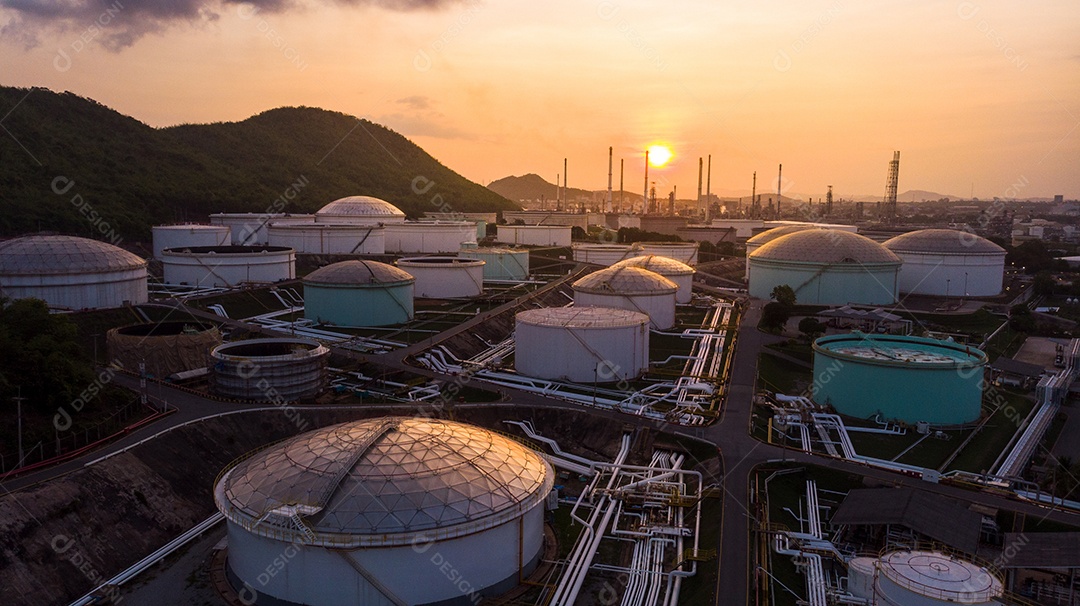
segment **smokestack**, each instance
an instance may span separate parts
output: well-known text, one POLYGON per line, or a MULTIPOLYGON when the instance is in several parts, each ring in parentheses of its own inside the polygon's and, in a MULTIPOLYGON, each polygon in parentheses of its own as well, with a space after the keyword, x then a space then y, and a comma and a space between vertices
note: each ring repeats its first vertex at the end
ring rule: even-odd
POLYGON ((606 205, 603 212, 611 212, 613 199, 612 194, 612 179, 613 157, 613 148, 609 146, 609 163, 608 184, 606 205))
POLYGON ((777 219, 781 218, 781 198, 782 176, 782 164, 779 165, 778 182, 777 209, 777 214, 776 212, 777 219))
POLYGON ((668 216, 675 216, 675 202, 677 189, 677 185, 673 185, 673 189, 670 195, 669 202, 669 209, 668 216))
POLYGON ((567 184, 567 160, 568 159, 564 158, 564 167, 563 180, 564 198, 568 209, 570 208, 568 195, 569 195, 567 184))
POLYGON ((645 175, 644 179, 643 202, 643 214, 647 214, 648 195, 649 193, 648 178, 649 152, 646 148, 645 155, 645 175))
POLYGON ((702 191, 703 163, 703 159, 699 156, 699 171, 697 189, 697 205, 700 206, 702 199, 702 191))
POLYGON ((561 211, 562 192, 561 181, 561 176, 557 174, 557 196, 556 211, 561 211))
MULTIPOLYGON (((751 215, 756 214, 756 210, 758 206, 756 195, 756 171, 754 171, 753 176, 753 180, 751 202, 751 215)), ((755 215, 749 218, 757 218, 755 215)))
POLYGON ((705 211, 705 219, 706 225, 710 223, 711 219, 710 215, 711 211, 711 153, 708 157, 707 176, 705 211))
POLYGON ((624 199, 624 159, 620 159, 620 210, 625 212, 624 199))

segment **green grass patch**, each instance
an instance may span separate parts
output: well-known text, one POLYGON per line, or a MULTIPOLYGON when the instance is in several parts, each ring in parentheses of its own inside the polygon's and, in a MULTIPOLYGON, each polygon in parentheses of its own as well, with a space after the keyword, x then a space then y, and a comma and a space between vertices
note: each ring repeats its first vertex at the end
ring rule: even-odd
POLYGON ((981 430, 956 457, 946 470, 961 470, 979 473, 988 471, 1034 406, 1035 402, 1020 392, 996 387, 1003 403, 986 422, 981 430))
POLYGON ((769 354, 765 352, 758 357, 758 388, 790 395, 800 394, 807 390, 812 381, 812 373, 809 369, 769 354))
POLYGON ((813 362, 813 351, 811 343, 800 340, 788 340, 783 342, 766 345, 766 348, 774 350, 810 364, 813 362))

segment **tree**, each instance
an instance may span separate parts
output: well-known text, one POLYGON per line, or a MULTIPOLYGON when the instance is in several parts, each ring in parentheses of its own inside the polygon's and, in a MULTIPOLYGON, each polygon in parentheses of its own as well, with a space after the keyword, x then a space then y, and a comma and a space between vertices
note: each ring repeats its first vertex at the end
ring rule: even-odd
POLYGON ((790 286, 786 285, 778 285, 770 292, 770 298, 789 310, 794 307, 797 301, 796 295, 793 289, 790 286))
POLYGON ((1030 333, 1035 331, 1036 327, 1035 319, 1033 315, 1026 305, 1020 304, 1016 304, 1010 310, 1010 317, 1009 324, 1010 328, 1016 331, 1030 333))
POLYGON ((761 328, 765 330, 779 332, 784 328, 791 314, 789 308, 777 302, 770 302, 763 307, 760 323, 761 328))
POLYGON ((826 325, 810 315, 800 320, 798 326, 798 330, 805 335, 808 339, 812 341, 819 335, 825 333, 826 325))
POLYGON ((1049 271, 1040 271, 1034 276, 1033 283, 1033 292, 1037 295, 1053 295, 1055 292, 1056 283, 1053 277, 1049 271))
POLYGON ((571 232, 571 236, 572 240, 578 241, 587 240, 588 235, 584 229, 579 226, 572 226, 571 232))

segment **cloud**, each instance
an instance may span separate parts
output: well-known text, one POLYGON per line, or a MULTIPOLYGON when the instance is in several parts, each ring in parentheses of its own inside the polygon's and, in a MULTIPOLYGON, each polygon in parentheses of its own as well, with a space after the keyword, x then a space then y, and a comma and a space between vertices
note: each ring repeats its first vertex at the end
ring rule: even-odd
POLYGON ((412 96, 406 97, 397 100, 396 103, 399 104, 404 105, 412 110, 426 110, 431 108, 431 103, 429 98, 425 96, 416 95, 412 96))
POLYGON ((428 112, 423 115, 395 113, 385 114, 374 117, 373 121, 384 125, 407 137, 428 137, 444 139, 465 140, 471 140, 476 137, 465 130, 457 128, 450 124, 443 114, 434 112, 428 112))
MULTIPOLYGON (((223 12, 238 13, 241 18, 249 18, 257 12, 278 13, 300 8, 301 0, 248 0, 241 2, 234 0, 0 0, 0 8, 11 17, 0 29, 0 38, 14 38, 29 48, 39 44, 39 34, 47 31, 74 32, 81 36, 92 36, 110 50, 117 51, 130 46, 147 34, 160 32, 174 25, 217 20, 223 12)), ((456 4, 461 0, 316 0, 320 3, 347 6, 369 6, 401 12, 436 9, 456 4)))

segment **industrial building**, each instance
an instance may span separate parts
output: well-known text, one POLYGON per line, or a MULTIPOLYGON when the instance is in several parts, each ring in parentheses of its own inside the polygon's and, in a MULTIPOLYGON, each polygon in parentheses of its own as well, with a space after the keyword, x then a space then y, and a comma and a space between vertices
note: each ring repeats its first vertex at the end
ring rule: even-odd
POLYGON ((394 205, 384 200, 369 196, 349 196, 330 202, 315 213, 315 221, 321 223, 345 223, 365 225, 374 225, 394 223, 401 223, 405 221, 405 214, 394 205))
POLYGON ((305 303, 305 317, 318 323, 349 327, 382 326, 401 324, 413 319, 414 277, 408 273, 391 265, 368 260, 348 260, 323 267, 312 272, 303 278, 305 303))
POLYGON ((629 258, 614 264, 613 267, 638 267, 658 274, 672 281, 677 285, 676 302, 680 304, 689 304, 692 299, 692 293, 693 277, 696 272, 693 267, 674 259, 657 255, 645 255, 629 258))
POLYGON ((546 246, 567 247, 571 245, 571 227, 556 225, 498 225, 497 241, 507 244, 529 246, 546 246))
POLYGON ((813 343, 815 377, 830 377, 828 381, 816 381, 813 386, 813 400, 819 404, 832 406, 841 414, 866 419, 880 415, 880 420, 890 420, 913 424, 925 422, 935 425, 952 425, 972 422, 979 418, 982 398, 983 374, 988 357, 981 350, 952 342, 920 337, 851 333, 821 337, 813 343))
POLYGON ((880 244, 862 235, 840 230, 822 229, 807 229, 784 235, 757 248, 748 258, 749 292, 751 296, 767 300, 775 286, 786 285, 793 289, 800 304, 819 305, 843 305, 847 304, 884 305, 895 303, 897 296, 898 273, 902 262, 898 256, 880 244))
POLYGON ((608 266, 639 255, 639 251, 629 244, 580 243, 576 243, 571 246, 574 261, 608 266))
POLYGON ((293 248, 299 254, 313 254, 380 255, 385 252, 385 236, 386 228, 382 226, 350 223, 282 223, 275 221, 266 229, 270 246, 293 248))
POLYGON ((982 606, 994 606, 1005 603, 998 599, 1004 595, 1003 579, 997 571, 969 560, 938 551, 900 549, 891 551, 877 558, 867 557, 855 557, 848 562, 848 589, 854 597, 869 600, 874 604, 901 604, 905 606, 930 606, 961 603, 982 606))
POLYGON ((420 418, 382 417, 324 427, 271 446, 223 471, 214 488, 215 503, 227 520, 228 546, 226 574, 238 591, 244 584, 258 588, 257 604, 317 604, 321 606, 453 604, 471 604, 513 588, 536 567, 542 553, 544 504, 554 484, 553 470, 541 456, 518 443, 490 431, 461 423, 420 418), (291 554, 282 574, 266 575, 266 567, 284 552, 291 554), (440 574, 443 562, 452 565, 455 575, 440 574))
POLYGON ((84 238, 59 235, 31 235, 0 242, 0 295, 12 299, 34 298, 44 300, 51 308, 73 310, 111 308, 131 304, 145 303, 148 299, 147 280, 147 261, 112 244, 84 238))
POLYGON ((899 235, 885 242, 884 246, 901 258, 903 262, 899 275, 899 291, 904 294, 971 297, 995 296, 1001 293, 1006 252, 1003 248, 986 239, 972 233, 947 229, 923 229, 899 235))
POLYGON ((604 383, 638 378, 648 367, 649 335, 649 316, 643 313, 622 309, 574 305, 570 307, 542 308, 519 312, 515 318, 515 368, 518 373, 531 377, 585 383, 604 383))
POLYGON ((584 276, 573 283, 574 303, 578 306, 612 307, 640 312, 649 316, 652 329, 665 330, 675 325, 676 294, 679 288, 674 282, 654 272, 638 267, 610 267, 584 276))
POLYGON ((481 247, 479 248, 463 248, 459 253, 459 257, 484 261, 483 272, 484 280, 493 281, 522 281, 527 280, 530 274, 529 250, 497 247, 481 247))
POLYGON ((481 294, 483 290, 484 270, 485 262, 478 259, 444 256, 422 257, 403 258, 396 261, 397 266, 415 278, 415 297, 420 298, 430 298, 435 299, 473 297, 481 294))
POLYGON ((222 342, 222 335, 215 325, 189 321, 165 321, 161 322, 136 324, 110 329, 106 334, 106 346, 110 363, 116 363, 129 372, 138 372, 143 364, 145 372, 154 377, 165 378, 173 374, 206 367, 208 353, 222 342))
POLYGON ((237 341, 217 346, 210 351, 208 364, 211 391, 217 395, 236 399, 273 402, 292 401, 314 397, 325 389, 327 381, 328 348, 314 340, 286 338, 270 338, 237 341))
POLYGON ((160 259, 162 250, 169 248, 176 248, 206 246, 227 246, 232 244, 230 227, 222 225, 180 224, 176 225, 161 225, 152 227, 152 247, 154 259, 160 259))
POLYGON ((295 278, 295 250, 289 247, 273 246, 206 246, 162 250, 163 282, 167 284, 207 287, 233 288, 245 284, 272 283, 295 278))

